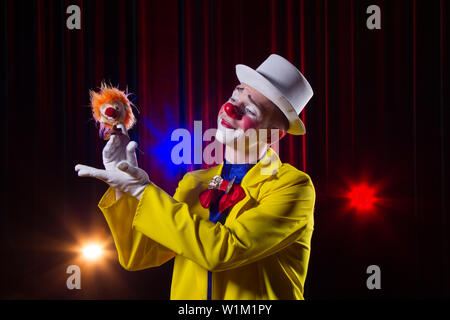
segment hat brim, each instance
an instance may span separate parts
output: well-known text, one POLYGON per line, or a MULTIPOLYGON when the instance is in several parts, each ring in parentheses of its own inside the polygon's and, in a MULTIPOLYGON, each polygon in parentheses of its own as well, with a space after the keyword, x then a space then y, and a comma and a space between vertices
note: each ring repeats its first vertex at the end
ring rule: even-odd
POLYGON ((286 117, 289 123, 289 128, 287 132, 294 135, 302 135, 306 133, 306 128, 293 107, 278 89, 266 78, 255 70, 245 65, 239 64, 236 67, 236 74, 239 81, 252 87, 258 91, 275 104, 283 113, 286 117))

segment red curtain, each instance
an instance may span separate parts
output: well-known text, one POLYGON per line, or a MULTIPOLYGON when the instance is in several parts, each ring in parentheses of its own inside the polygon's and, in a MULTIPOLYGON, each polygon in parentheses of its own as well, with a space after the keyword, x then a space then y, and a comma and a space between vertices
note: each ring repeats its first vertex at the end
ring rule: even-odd
MULTIPOLYGON (((73 168, 77 162, 101 167, 101 152, 104 142, 99 140, 89 107, 89 89, 98 88, 103 79, 133 94, 138 124, 131 132, 132 138, 139 142, 138 160, 154 182, 172 194, 180 178, 187 170, 200 169, 199 165, 175 166, 170 162, 171 131, 184 127, 194 134, 194 121, 202 121, 203 131, 216 125, 217 112, 237 83, 234 68, 239 62, 255 68, 271 53, 280 54, 297 66, 311 83, 315 94, 301 115, 308 132, 303 136, 288 136, 279 143, 282 160, 309 174, 316 188, 316 225, 306 295, 313 298, 374 296, 365 289, 364 267, 379 263, 387 278, 383 297, 448 297, 449 277, 448 166, 448 18, 449 6, 446 1, 385 1, 230 0, 224 1, 200 0, 128 1, 116 0, 14 1, 1 2, 1 37, 2 119, 2 224, 2 251, 11 264, 2 266, 3 296, 48 297, 66 297, 69 293, 61 293, 54 281, 45 291, 38 282, 52 276, 43 271, 59 259, 43 254, 42 243, 51 243, 52 250, 62 242, 72 240, 63 226, 69 221, 85 230, 98 226, 106 228, 95 207, 105 188, 103 183, 76 178, 73 168), (369 216, 346 210, 344 193, 361 181, 375 186, 383 205, 369 216), (366 27, 367 7, 373 3, 381 7, 381 30, 370 30, 366 27), (68 5, 79 5, 82 15, 81 30, 69 30, 66 26, 68 5), (33 265, 39 277, 27 276, 27 265, 33 265)), ((136 277, 121 274, 135 288, 134 297, 168 297, 170 266, 146 276, 160 290, 147 290, 136 277)), ((132 292, 113 290, 112 298, 132 292)), ((89 297, 105 297, 103 292, 91 293, 89 297)))

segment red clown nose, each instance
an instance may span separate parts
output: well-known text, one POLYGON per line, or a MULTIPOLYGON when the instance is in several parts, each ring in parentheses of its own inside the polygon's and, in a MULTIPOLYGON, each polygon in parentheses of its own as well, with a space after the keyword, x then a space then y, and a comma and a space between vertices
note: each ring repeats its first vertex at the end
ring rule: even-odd
POLYGON ((234 119, 239 119, 241 118, 241 114, 239 112, 237 107, 230 103, 226 103, 224 106, 224 109, 228 116, 229 116, 234 119))
POLYGON ((115 118, 117 114, 117 111, 113 108, 109 107, 105 110, 105 114, 109 117, 115 118))

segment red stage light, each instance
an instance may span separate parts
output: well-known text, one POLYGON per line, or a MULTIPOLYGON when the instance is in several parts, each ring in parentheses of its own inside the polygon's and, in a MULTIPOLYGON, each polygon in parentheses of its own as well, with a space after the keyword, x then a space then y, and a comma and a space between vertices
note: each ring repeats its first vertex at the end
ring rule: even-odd
POLYGON ((350 206, 362 211, 363 210, 372 210, 377 199, 375 196, 375 189, 363 184, 356 186, 352 187, 351 191, 346 195, 350 200, 350 206))

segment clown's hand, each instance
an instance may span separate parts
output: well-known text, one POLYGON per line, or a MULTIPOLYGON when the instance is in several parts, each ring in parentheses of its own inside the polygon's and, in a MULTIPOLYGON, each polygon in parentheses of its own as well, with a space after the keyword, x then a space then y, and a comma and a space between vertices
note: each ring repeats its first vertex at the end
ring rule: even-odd
POLYGON ((74 167, 80 177, 91 177, 96 178, 105 182, 113 188, 129 194, 134 197, 140 200, 145 188, 150 182, 149 177, 145 171, 133 165, 127 161, 121 161, 116 166, 116 168, 112 168, 108 170, 99 169, 84 165, 79 164, 74 167))
MULTIPOLYGON (((112 134, 109 140, 103 149, 102 155, 103 161, 104 166, 106 170, 111 170, 115 169, 120 162, 125 160, 134 166, 138 167, 135 151, 137 144, 136 142, 132 141, 131 142, 124 124, 120 123, 115 126, 114 134, 112 134)), ((117 200, 122 196, 122 191, 115 188, 115 194, 117 200)))
POLYGON ((138 164, 136 159, 135 150, 138 144, 132 140, 131 143, 126 128, 121 122, 116 126, 117 127, 116 134, 112 134, 109 140, 105 146, 102 153, 103 163, 106 170, 110 170, 115 169, 119 162, 126 160, 127 161, 137 168, 138 164))

